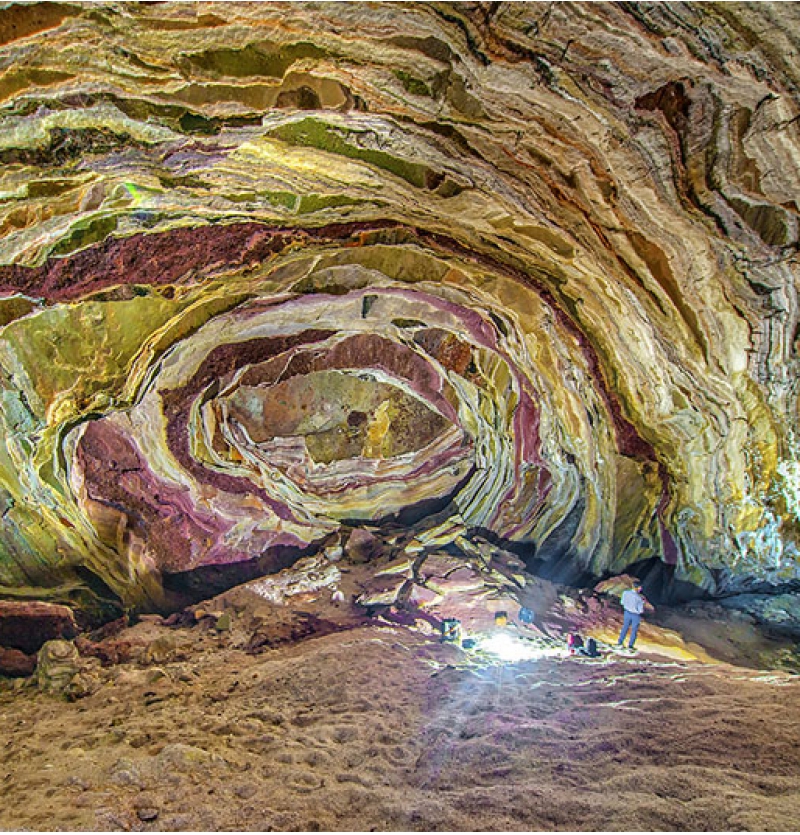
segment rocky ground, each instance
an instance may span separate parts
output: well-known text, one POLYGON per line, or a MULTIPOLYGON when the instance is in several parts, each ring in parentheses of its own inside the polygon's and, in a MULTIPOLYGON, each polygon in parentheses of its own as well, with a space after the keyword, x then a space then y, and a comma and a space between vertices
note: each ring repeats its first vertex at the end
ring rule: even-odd
POLYGON ((709 618, 701 606, 649 614, 636 656, 620 655, 603 643, 620 621, 611 596, 557 594, 543 626, 522 632, 514 611, 503 630, 539 656, 509 664, 479 648, 466 649, 442 641, 421 620, 402 624, 399 609, 365 610, 349 603, 359 567, 350 565, 337 589, 293 588, 291 571, 271 600, 255 592, 258 584, 238 588, 168 619, 152 616, 71 641, 49 641, 40 653, 35 676, 7 680, 0 690, 0 826, 5 830, 796 830, 800 826, 800 677, 776 668, 790 647, 779 642, 757 644, 753 622, 738 616, 709 618), (603 654, 597 661, 568 656, 556 621, 598 636, 603 654))

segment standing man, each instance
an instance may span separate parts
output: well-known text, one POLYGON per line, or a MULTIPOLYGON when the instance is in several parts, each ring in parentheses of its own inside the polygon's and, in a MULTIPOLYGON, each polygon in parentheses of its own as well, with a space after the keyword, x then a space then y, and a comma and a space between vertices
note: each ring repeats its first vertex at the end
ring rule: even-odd
POLYGON ((625 590, 620 598, 624 611, 623 625, 617 643, 617 648, 622 649, 626 635, 630 629, 629 650, 633 650, 646 600, 642 593, 642 585, 639 581, 635 581, 632 589, 625 590))

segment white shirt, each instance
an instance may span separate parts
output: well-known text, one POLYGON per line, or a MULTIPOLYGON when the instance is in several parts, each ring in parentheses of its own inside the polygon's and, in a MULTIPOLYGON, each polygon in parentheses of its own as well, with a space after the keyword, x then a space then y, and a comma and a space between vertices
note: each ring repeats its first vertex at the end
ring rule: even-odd
POLYGON ((622 593, 621 601, 623 608, 627 611, 637 614, 642 614, 644 610, 645 600, 639 593, 632 589, 629 589, 622 593))

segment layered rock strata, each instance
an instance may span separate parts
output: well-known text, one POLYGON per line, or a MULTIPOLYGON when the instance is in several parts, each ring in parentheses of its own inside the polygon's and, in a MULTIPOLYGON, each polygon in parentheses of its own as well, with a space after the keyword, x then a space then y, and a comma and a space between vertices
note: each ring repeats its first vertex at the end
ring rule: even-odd
POLYGON ((0 506, 0 593, 65 602, 104 619, 123 607, 168 608, 176 584, 275 571, 364 527, 380 537, 404 528, 428 551, 480 534, 515 550, 530 567, 569 579, 658 564, 666 575, 713 593, 796 580, 800 473, 797 438, 797 259, 800 168, 796 10, 794 5, 446 4, 65 4, 8 5, 0 14, 0 375, 0 506))

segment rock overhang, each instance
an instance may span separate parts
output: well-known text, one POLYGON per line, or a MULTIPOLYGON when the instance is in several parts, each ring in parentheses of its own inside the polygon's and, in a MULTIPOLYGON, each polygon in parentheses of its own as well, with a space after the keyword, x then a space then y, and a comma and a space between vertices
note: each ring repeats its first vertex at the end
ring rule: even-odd
MULTIPOLYGON (((797 142, 788 124, 797 110, 795 78, 767 46, 745 50, 735 33, 767 11, 714 12, 711 24, 686 7, 676 33, 666 35, 661 11, 572 4, 549 12, 529 3, 500 6, 493 17, 480 5, 315 5, 211 4, 202 15, 179 4, 149 8, 120 4, 100 14, 66 5, 43 34, 33 29, 8 42, 2 154, 5 202, 0 270, 5 448, 0 451, 4 511, 2 585, 64 600, 86 570, 127 606, 159 607, 165 575, 249 561, 282 566, 288 548, 304 554, 348 524, 399 518, 407 507, 447 507, 460 526, 490 534, 536 563, 572 566, 573 576, 603 576, 650 559, 709 592, 796 578, 796 218, 797 142), (88 31, 98 51, 90 56, 80 41, 88 31)), ((420 511, 411 526, 421 531, 441 521, 420 511)))

